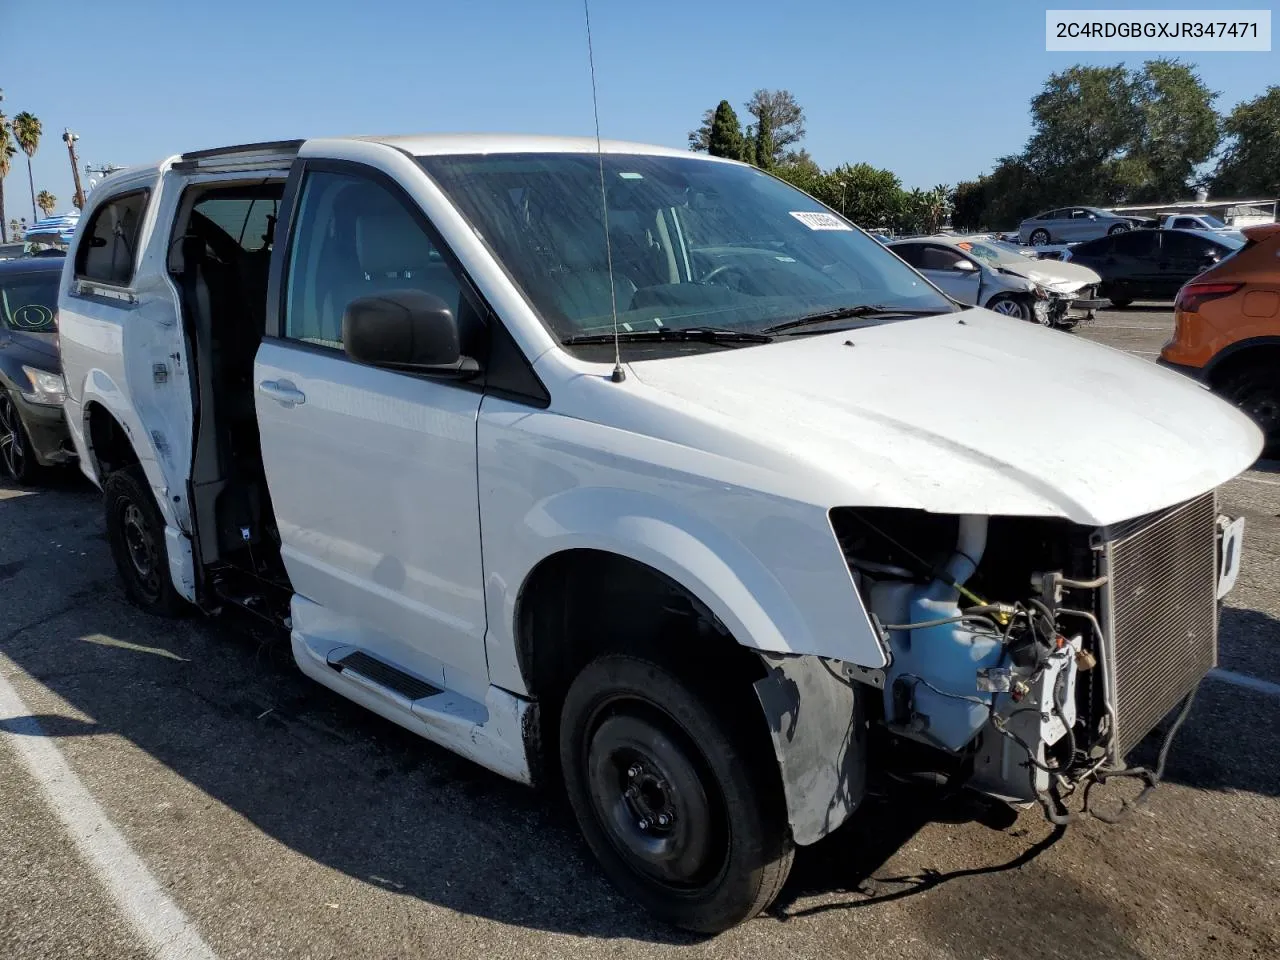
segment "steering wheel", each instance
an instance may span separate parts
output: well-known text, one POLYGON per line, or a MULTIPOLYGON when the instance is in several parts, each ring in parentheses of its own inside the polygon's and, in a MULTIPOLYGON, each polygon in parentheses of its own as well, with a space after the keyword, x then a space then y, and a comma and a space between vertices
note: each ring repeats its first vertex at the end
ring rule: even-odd
POLYGON ((728 273, 735 272, 742 274, 745 269, 743 265, 739 263, 726 263, 715 267, 703 276, 700 282, 706 284, 713 283, 720 277, 728 273))

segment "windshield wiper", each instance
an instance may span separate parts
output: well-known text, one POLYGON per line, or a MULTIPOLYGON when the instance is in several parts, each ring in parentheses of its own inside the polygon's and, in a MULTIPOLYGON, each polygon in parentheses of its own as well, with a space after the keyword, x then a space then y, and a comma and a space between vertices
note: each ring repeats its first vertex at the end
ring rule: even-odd
POLYGON ((792 319, 764 328, 763 334, 775 334, 785 331, 823 323, 856 318, 886 318, 900 316, 932 316, 945 311, 895 308, 877 304, 862 304, 856 306, 841 308, 792 319))
MULTIPOLYGON (((691 327, 687 328, 664 328, 641 330, 619 330, 616 337, 620 341, 739 343, 766 343, 775 339, 768 334, 711 327, 691 327)), ((568 337, 560 341, 565 345, 594 344, 605 344, 614 342, 614 333, 585 334, 568 337)))

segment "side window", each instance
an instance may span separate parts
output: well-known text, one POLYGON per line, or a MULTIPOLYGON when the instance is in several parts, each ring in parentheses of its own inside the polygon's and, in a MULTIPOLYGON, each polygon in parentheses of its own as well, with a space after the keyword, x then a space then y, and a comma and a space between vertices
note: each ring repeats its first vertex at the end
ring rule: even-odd
POLYGON ((448 304, 462 325, 465 342, 468 323, 474 321, 466 307, 461 285, 411 211, 389 189, 371 179, 349 174, 315 171, 307 174, 294 217, 293 239, 288 266, 284 337, 334 348, 342 347, 342 319, 347 305, 357 298, 391 290, 415 289, 438 296, 448 304))
POLYGON ((1087 256, 1092 257, 1105 256, 1114 252, 1116 236, 1108 236, 1072 247, 1073 256, 1087 256))
POLYGON ((120 195, 106 202, 95 211, 81 238, 75 257, 75 278, 127 287, 132 281, 137 253, 137 244, 141 222, 150 192, 143 190, 120 195))
POLYGON ((269 246, 277 212, 278 196, 239 196, 213 193, 198 201, 193 208, 193 215, 199 215, 223 233, 245 253, 259 253, 269 246))
POLYGON ((1190 229, 1196 229, 1200 227, 1200 224, 1194 219, 1186 217, 1179 218, 1176 218, 1173 225, 1175 228, 1190 229))
POLYGON ((1113 243, 1112 252, 1121 255, 1139 257, 1149 256, 1156 251, 1157 231, 1142 230, 1128 232, 1119 234, 1112 238, 1113 243))
POLYGON ((918 269, 922 267, 922 256, 923 246, 919 244, 898 244, 890 248, 893 252, 908 264, 918 269))
POLYGON ((1088 219, 1090 215, 1089 211, 1082 208, 1073 208, 1070 213, 1071 219, 1088 219))
POLYGON ((938 270, 954 270, 957 263, 966 259, 961 252, 944 247, 931 245, 923 247, 921 259, 921 269, 938 270))

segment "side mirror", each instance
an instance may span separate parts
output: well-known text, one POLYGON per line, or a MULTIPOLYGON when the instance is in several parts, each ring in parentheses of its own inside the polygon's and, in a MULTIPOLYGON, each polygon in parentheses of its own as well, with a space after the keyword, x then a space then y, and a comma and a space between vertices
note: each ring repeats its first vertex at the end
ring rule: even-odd
POLYGON ((460 336, 457 320, 449 306, 439 297, 417 290, 395 290, 356 299, 347 306, 342 321, 344 350, 353 360, 369 365, 463 379, 479 373, 479 366, 475 359, 461 355, 460 336))
POLYGON ((1087 217, 1089 220, 1093 221, 1097 219, 1097 216, 1093 214, 1088 214, 1087 217))
POLYGON ((964 273, 971 273, 975 272, 979 269, 976 264, 969 260, 958 260, 953 265, 952 269, 964 273))

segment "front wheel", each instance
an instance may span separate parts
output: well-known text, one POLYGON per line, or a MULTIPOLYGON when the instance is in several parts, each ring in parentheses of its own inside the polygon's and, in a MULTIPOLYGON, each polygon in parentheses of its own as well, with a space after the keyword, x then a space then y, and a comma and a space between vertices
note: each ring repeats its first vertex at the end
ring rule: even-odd
POLYGON ((0 387, 0 466, 18 485, 28 485, 35 482, 40 469, 19 413, 12 399, 0 387))
POLYGON ((1130 228, 1127 224, 1114 224, 1108 231, 1109 236, 1118 234, 1128 232, 1130 228))
POLYGON ((1050 240, 1050 235, 1045 229, 1037 229, 1032 232, 1029 238, 1029 242, 1031 246, 1041 246, 1049 244, 1050 240))
POLYGON ((1028 321, 1032 320, 1032 309, 1023 299, 1007 294, 1003 294, 992 298, 987 305, 987 309, 999 314, 1013 318, 1028 321))
POLYGON ((787 878, 794 855, 781 788, 763 724, 756 731, 740 711, 727 710, 666 667, 636 656, 607 654, 581 670, 565 697, 560 729, 560 752, 567 793, 585 840, 612 883, 664 921, 701 933, 718 933, 758 914, 774 900, 787 878))
POLYGON ((168 617, 178 617, 190 610, 188 603, 175 589, 170 575, 164 538, 165 524, 141 468, 137 464, 111 473, 103 484, 107 536, 114 559, 129 599, 147 612, 168 617))
POLYGON ((1218 386, 1217 392, 1250 416, 1264 433, 1265 441, 1263 456, 1269 458, 1280 458, 1280 384, 1264 369, 1257 367, 1244 370, 1229 377, 1218 386))

